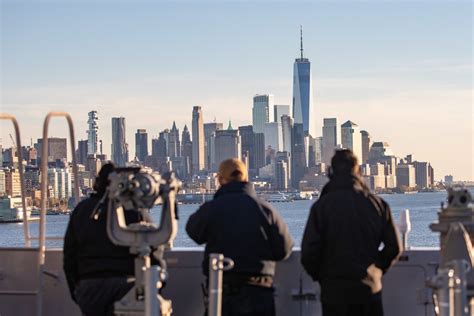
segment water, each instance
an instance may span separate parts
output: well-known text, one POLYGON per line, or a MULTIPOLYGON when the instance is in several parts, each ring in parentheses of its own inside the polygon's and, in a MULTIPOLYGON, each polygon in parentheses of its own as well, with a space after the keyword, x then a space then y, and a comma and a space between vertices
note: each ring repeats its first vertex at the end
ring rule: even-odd
MULTIPOLYGON (((391 207, 395 221, 398 222, 402 210, 409 209, 412 223, 412 229, 408 241, 410 246, 425 247, 433 247, 439 245, 438 235, 430 231, 429 225, 437 220, 437 213, 440 207, 440 203, 445 200, 447 196, 446 192, 432 192, 428 193, 382 195, 380 196, 387 201, 391 207)), ((274 206, 280 213, 286 222, 295 241, 295 245, 300 245, 303 232, 310 208, 314 201, 295 201, 287 203, 275 203, 274 206)), ((20 247, 24 245, 23 238, 23 223, 13 223, 11 224, 0 224, 0 247, 20 247)), ((197 204, 192 205, 179 205, 179 229, 177 237, 174 244, 177 247, 196 247, 195 243, 187 237, 184 227, 189 216, 198 208, 197 204)), ((68 215, 56 215, 54 216, 47 216, 47 236, 63 236, 69 219, 68 215)), ((31 235, 38 236, 38 223, 33 221, 30 225, 31 235)), ((62 241, 48 241, 48 247, 62 247, 62 241)), ((152 213, 156 219, 159 212, 156 208, 152 213)))
MULTIPOLYGON (((402 210, 409 209, 412 225, 412 230, 408 239, 409 245, 420 247, 434 247, 439 245, 438 235, 430 231, 429 225, 437 220, 437 213, 440 207, 440 203, 446 199, 446 192, 432 192, 428 193, 408 194, 397 194, 381 195, 381 197, 387 201, 392 209, 393 216, 396 222, 398 222, 402 210)), ((275 203, 274 206, 280 213, 288 225, 289 230, 295 241, 295 245, 300 245, 309 210, 314 201, 295 201, 288 203, 275 203)), ((23 223, 0 224, 0 247, 21 247, 24 245, 23 238, 23 223)), ((194 247, 197 245, 193 241, 189 239, 184 230, 184 226, 190 214, 196 211, 198 207, 197 203, 192 205, 179 205, 179 230, 174 245, 177 247, 194 247)), ((63 236, 69 219, 68 215, 53 215, 47 217, 46 230, 48 236, 63 236)), ((38 222, 30 223, 31 235, 38 236, 38 222)), ((62 247, 62 241, 48 241, 48 247, 62 247)), ((159 212, 156 210, 152 211, 156 220, 159 212)))

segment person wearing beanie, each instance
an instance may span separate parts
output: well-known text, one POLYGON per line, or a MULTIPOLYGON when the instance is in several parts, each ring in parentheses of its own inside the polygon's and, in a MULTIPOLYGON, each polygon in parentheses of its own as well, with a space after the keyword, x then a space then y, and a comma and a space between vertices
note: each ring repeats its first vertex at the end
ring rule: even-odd
MULTIPOLYGON (((113 315, 113 303, 119 300, 133 287, 134 265, 134 255, 130 254, 128 247, 118 246, 109 241, 106 228, 107 216, 107 188, 109 184, 109 175, 116 169, 112 163, 106 163, 101 169, 96 179, 93 187, 95 192, 78 204, 71 214, 65 235, 63 251, 63 267, 72 299, 78 304, 83 314, 88 316, 103 315, 113 315), (98 217, 93 216, 97 210, 101 210, 98 217)), ((139 222, 140 218, 138 211, 125 211, 125 218, 127 223, 139 222)))
POLYGON ((378 196, 373 195, 359 176, 359 167, 357 158, 350 149, 337 150, 332 159, 329 175, 330 180, 324 187, 318 200, 311 208, 304 232, 301 249, 301 263, 308 274, 320 284, 323 316, 383 316, 382 295, 382 276, 398 258, 401 250, 400 238, 388 204, 378 196))
POLYGON ((293 242, 286 225, 276 210, 269 204, 257 198, 256 194, 248 178, 247 168, 243 162, 237 159, 227 159, 220 164, 217 177, 220 187, 214 196, 213 200, 205 203, 190 217, 186 225, 186 230, 189 236, 198 244, 205 244, 205 251, 202 267, 204 276, 208 276, 209 253, 220 253, 234 261, 234 267, 229 271, 224 272, 223 285, 222 315, 248 315, 271 316, 275 315, 273 280, 276 262, 288 258, 292 250, 293 242))

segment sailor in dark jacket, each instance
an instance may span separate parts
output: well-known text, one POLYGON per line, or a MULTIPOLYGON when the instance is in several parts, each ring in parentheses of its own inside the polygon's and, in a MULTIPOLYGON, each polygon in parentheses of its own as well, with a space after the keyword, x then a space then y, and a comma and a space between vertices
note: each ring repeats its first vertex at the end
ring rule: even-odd
POLYGON ((230 159, 221 163, 218 175, 218 179, 221 186, 215 195, 213 200, 202 205, 189 219, 186 226, 187 233, 197 244, 206 244, 203 265, 203 274, 208 276, 208 261, 210 253, 221 253, 233 260, 235 265, 232 270, 224 273, 224 277, 222 315, 249 315, 270 316, 275 314, 273 294, 273 278, 275 271, 275 261, 285 260, 290 254, 293 244, 286 225, 280 216, 269 204, 258 199, 248 179, 246 166, 239 160, 235 159, 230 159))
POLYGON ((397 229, 393 221, 389 206, 384 200, 372 194, 360 178, 357 159, 351 150, 338 150, 331 161, 332 171, 329 183, 323 188, 320 198, 311 209, 302 241, 301 261, 306 271, 321 287, 321 298, 324 316, 343 316, 350 315, 379 316, 383 315, 381 295, 382 284, 381 282, 382 274, 386 272, 399 256, 401 249, 401 245, 397 229), (379 249, 383 242, 383 249, 379 249))
MULTIPOLYGON (((71 295, 74 300, 79 306, 84 315, 113 315, 113 303, 121 299, 133 286, 134 264, 134 257, 129 251, 129 247, 116 246, 109 240, 106 229, 107 209, 107 201, 105 197, 109 174, 114 171, 114 165, 106 164, 101 169, 94 185, 95 193, 78 204, 71 215, 65 236, 63 252, 63 266, 71 295), (93 218, 92 214, 96 209, 101 209, 100 215, 97 219, 93 218)), ((126 211, 125 215, 127 223, 139 222, 139 213, 134 211, 126 211)))

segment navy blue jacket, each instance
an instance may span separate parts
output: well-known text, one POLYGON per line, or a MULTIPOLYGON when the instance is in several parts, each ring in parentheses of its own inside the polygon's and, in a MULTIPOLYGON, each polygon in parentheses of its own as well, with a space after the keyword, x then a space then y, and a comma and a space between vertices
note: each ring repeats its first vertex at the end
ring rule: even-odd
POLYGON ((365 303, 373 298, 369 287, 360 281, 367 276, 367 267, 373 263, 385 273, 394 262, 401 252, 401 245, 397 229, 393 221, 391 212, 387 203, 377 196, 373 195, 357 176, 335 177, 325 186, 318 201, 312 206, 303 237, 301 252, 301 261, 305 269, 311 277, 321 285, 321 298, 324 303, 365 303), (380 249, 382 242, 384 246, 380 249))
POLYGON ((275 271, 275 261, 286 259, 291 254, 293 242, 286 225, 280 215, 267 203, 257 198, 255 192, 250 184, 246 182, 232 182, 222 186, 216 193, 213 200, 202 205, 189 219, 186 226, 186 230, 189 236, 198 244, 206 244, 203 265, 203 273, 208 276, 208 258, 210 253, 221 253, 234 260, 235 266, 230 273, 261 276, 273 276, 275 271))

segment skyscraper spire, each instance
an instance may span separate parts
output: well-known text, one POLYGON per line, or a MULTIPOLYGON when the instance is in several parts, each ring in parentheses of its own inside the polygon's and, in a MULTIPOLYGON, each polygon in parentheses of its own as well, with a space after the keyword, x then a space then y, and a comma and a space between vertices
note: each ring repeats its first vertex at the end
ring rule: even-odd
POLYGON ((301 59, 303 59, 303 40, 302 25, 300 25, 300 45, 301 59))

